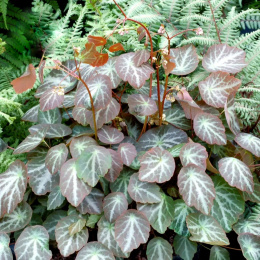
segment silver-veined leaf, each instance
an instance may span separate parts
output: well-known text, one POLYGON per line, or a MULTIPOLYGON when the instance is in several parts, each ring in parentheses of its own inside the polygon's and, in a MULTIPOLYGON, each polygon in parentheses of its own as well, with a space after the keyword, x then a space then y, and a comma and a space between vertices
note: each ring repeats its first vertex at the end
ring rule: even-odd
POLYGON ((60 124, 62 121, 62 119, 60 111, 58 108, 56 108, 51 110, 45 111, 41 111, 39 108, 38 115, 38 123, 41 124, 60 124))
POLYGON ((77 176, 85 182, 86 182, 92 187, 94 187, 98 182, 100 178, 100 177, 104 177, 105 175, 111 167, 112 163, 112 159, 110 154, 108 150, 106 148, 99 146, 91 146, 85 149, 85 150, 76 161, 77 176))
POLYGON ((81 136, 72 139, 70 145, 70 152, 73 158, 77 158, 90 146, 94 145, 98 145, 96 141, 92 138, 88 136, 81 136))
POLYGON ((69 232, 70 236, 72 236, 78 233, 85 227, 86 223, 86 219, 84 218, 80 218, 77 220, 78 221, 74 223, 69 226, 69 232))
POLYGON ((148 219, 152 227, 158 232, 162 234, 164 234, 166 230, 170 225, 173 219, 174 206, 173 199, 163 193, 161 193, 161 200, 159 203, 149 204, 137 204, 137 209, 145 215, 148 219))
POLYGON ((175 163, 174 159, 170 153, 170 152, 159 147, 155 147, 146 152, 141 158, 140 161, 139 178, 142 181, 153 182, 162 183, 168 181, 172 178, 173 175, 175 170, 175 163))
POLYGON ((132 199, 137 202, 142 203, 159 203, 161 200, 160 188, 157 184, 153 183, 144 182, 140 181, 138 177, 138 173, 134 173, 131 177, 129 182, 128 191, 129 194, 132 199))
POLYGON ((124 138, 124 134, 117 129, 113 127, 105 125, 99 130, 98 130, 97 134, 100 141, 106 144, 116 144, 121 142, 124 138))
POLYGON ((47 231, 43 226, 39 226, 35 225, 37 226, 26 227, 21 234, 15 244, 15 248, 14 249, 16 257, 17 260, 39 260, 37 259, 46 260, 50 260, 52 257, 52 253, 49 249, 49 236, 47 231))
POLYGON ((130 143, 121 143, 118 148, 118 152, 122 160, 124 165, 130 166, 137 154, 137 153, 136 149, 134 145, 130 143))
POLYGON ((9 214, 13 212, 16 207, 23 199, 24 194, 26 190, 27 184, 27 171, 26 167, 23 162, 19 160, 14 161, 4 173, 0 174, 0 218, 4 216, 5 214, 9 214))
POLYGON ((251 135, 253 134, 244 133, 240 133, 236 135, 235 140, 241 147, 249 151, 253 154, 258 157, 260 157, 260 139, 255 136, 251 135))
POLYGON ((68 154, 68 150, 65 144, 63 143, 59 144, 50 148, 45 159, 45 164, 50 173, 53 174, 57 173, 65 162, 67 158, 68 154))
POLYGON ((40 99, 40 109, 43 111, 45 111, 53 109, 58 107, 62 105, 64 101, 64 88, 59 86, 46 90, 41 96, 40 99))
POLYGON ((187 221, 187 225, 189 230, 192 235, 190 238, 191 241, 195 241, 212 245, 228 245, 229 241, 224 231, 220 225, 213 217, 204 215, 200 213, 193 213, 189 215, 188 214, 186 221, 187 221))
POLYGON ((238 235, 244 233, 249 233, 255 235, 260 236, 260 225, 259 220, 251 219, 240 219, 233 227, 233 229, 238 235))
POLYGON ((111 149, 108 149, 109 153, 110 152, 112 160, 112 165, 108 172, 105 176, 105 179, 109 181, 110 182, 114 182, 118 177, 123 168, 123 162, 119 153, 118 152, 111 149))
POLYGON ((144 50, 139 50, 135 52, 135 54, 133 58, 134 65, 138 67, 142 65, 143 63, 147 62, 150 57, 150 52, 146 49, 142 49, 144 50))
POLYGON ((179 191, 183 198, 183 199, 188 206, 193 206, 200 211, 205 214, 209 214, 211 209, 213 205, 213 201, 215 197, 215 190, 214 185, 210 177, 205 173, 205 169, 199 167, 191 164, 187 166, 182 168, 178 176, 178 183, 179 191))
POLYGON ((240 234, 238 237, 238 242, 242 250, 244 257, 248 260, 258 260, 260 257, 260 237, 258 236, 253 235, 249 233, 243 233, 245 234, 240 234))
POLYGON ((230 260, 229 254, 228 250, 222 247, 218 246, 213 246, 210 251, 210 259, 208 260, 230 260))
POLYGON ((107 220, 112 223, 113 222, 115 222, 118 217, 127 210, 128 206, 128 203, 124 194, 120 192, 112 192, 104 198, 103 205, 104 214, 107 220))
POLYGON ((171 244, 166 240, 160 237, 156 237, 149 241, 146 252, 148 260, 157 260, 161 259, 166 260, 172 260, 173 258, 173 250, 171 244))
POLYGON ((69 108, 74 106, 75 98, 76 91, 72 91, 68 93, 64 96, 64 102, 58 107, 61 108, 69 108))
POLYGON ((72 254, 76 251, 78 251, 87 243, 89 236, 88 229, 86 228, 83 229, 79 232, 71 236, 69 232, 69 227, 73 224, 77 222, 79 218, 77 215, 73 214, 61 219, 56 226, 55 230, 55 234, 56 240, 58 244, 58 247, 62 256, 66 257, 72 254))
POLYGON ((146 243, 149 237, 150 227, 150 225, 147 219, 143 214, 136 210, 132 209, 129 209, 131 210, 128 210, 124 213, 118 218, 117 219, 115 223, 115 234, 116 240, 118 243, 123 252, 130 252, 134 249, 138 248, 140 244, 145 243, 146 243))
POLYGON ((221 120, 217 117, 213 115, 206 113, 199 113, 195 116, 194 121, 194 130, 197 136, 202 140, 210 144, 224 145, 228 142, 227 141, 225 133, 225 128, 223 125, 221 120))
POLYGON ((13 260, 13 257, 10 247, 9 248, 10 239, 8 235, 2 232, 0 232, 0 259, 3 260, 13 260))
POLYGON ((256 174, 253 174, 254 189, 253 193, 242 192, 242 195, 245 201, 249 200, 253 202, 260 203, 260 183, 256 174))
POLYGON ((249 193, 252 193, 254 189, 253 177, 251 172, 248 166, 243 162, 235 158, 231 157, 226 157, 221 159, 218 163, 219 169, 219 171, 221 175, 229 184, 229 185, 237 188, 243 191, 245 191, 249 193))
POLYGON ((47 210, 53 210, 61 206, 65 199, 65 198, 62 194, 60 186, 56 186, 51 192, 48 196, 47 205, 47 210))
POLYGON ((23 115, 22 119, 23 121, 27 121, 36 123, 38 120, 39 107, 41 106, 37 105, 31 108, 23 115))

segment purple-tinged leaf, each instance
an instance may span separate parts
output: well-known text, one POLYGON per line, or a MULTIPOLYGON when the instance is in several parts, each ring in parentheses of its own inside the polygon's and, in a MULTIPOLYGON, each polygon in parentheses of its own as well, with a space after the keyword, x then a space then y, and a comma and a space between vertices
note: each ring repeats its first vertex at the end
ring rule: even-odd
POLYGON ((102 243, 98 242, 89 242, 91 243, 87 243, 86 246, 83 247, 77 255, 76 260, 89 260, 93 259, 98 260, 115 260, 115 259, 112 252, 105 247, 102 243))
POLYGON ((236 73, 240 71, 245 67, 247 66, 247 62, 246 64, 245 59, 246 54, 245 51, 235 47, 230 47, 229 45, 225 44, 215 44, 209 48, 207 52, 204 56, 203 58, 202 65, 207 71, 211 72, 215 72, 219 71, 231 73, 236 73))
POLYGON ((89 147, 93 145, 97 146, 98 145, 96 141, 92 138, 87 136, 81 136, 79 137, 73 138, 71 142, 69 148, 70 146, 70 152, 73 158, 77 158, 89 147))
POLYGON ((248 200, 256 203, 260 203, 260 183, 256 174, 253 174, 254 188, 254 189, 253 193, 242 192, 243 199, 246 201, 248 200))
POLYGON ((260 237, 258 236, 253 235, 249 233, 243 233, 238 236, 238 242, 242 250, 243 256, 248 260, 258 260, 260 257, 260 237))
POLYGON ((258 157, 260 157, 260 139, 256 137, 251 134, 244 133, 240 133, 236 135, 235 140, 241 147, 249 151, 253 154, 258 157))
POLYGON ((5 215, 4 216, 4 217, 0 219, 0 228, 1 232, 9 233, 12 232, 23 229, 30 221, 32 216, 32 210, 29 204, 25 202, 22 202, 16 207, 13 212, 5 215))
POLYGON ((69 108, 74 106, 75 98, 76 91, 72 91, 70 92, 66 94, 65 94, 63 103, 58 107, 60 108, 69 108))
POLYGON ((176 75, 186 75, 192 72, 197 68, 199 61, 198 56, 196 52, 196 48, 192 45, 187 45, 185 46, 173 49, 170 50, 170 55, 175 58, 170 60, 176 64, 176 67, 169 73, 176 75))
POLYGON ((219 72, 214 72, 209 75, 204 81, 199 82, 199 89, 202 99, 209 105, 217 108, 224 107, 230 93, 232 92, 236 92, 238 88, 239 88, 241 84, 241 80, 238 79, 233 76, 230 76, 228 72, 217 71, 219 72))
POLYGON ((38 131, 42 131, 47 128, 46 138, 60 138, 71 134, 72 132, 71 128, 63 124, 37 124, 39 125, 35 125, 29 128, 29 132, 32 134, 36 134, 40 132, 38 131))
POLYGON ((111 223, 115 222, 118 217, 127 210, 128 206, 128 203, 124 194, 120 192, 112 192, 104 198, 103 204, 104 214, 107 220, 111 223))
POLYGON ((95 188, 92 188, 91 192, 89 193, 79 205, 77 208, 78 211, 82 214, 87 214, 85 213, 94 214, 101 214, 103 210, 103 202, 104 194, 99 190, 95 188))
POLYGON ((122 160, 125 165, 130 166, 137 154, 137 153, 136 149, 134 145, 130 143, 121 143, 118 148, 118 153, 119 153, 122 160))
POLYGON ((256 219, 245 219, 241 218, 233 227, 233 229, 238 235, 244 233, 249 233, 255 235, 260 236, 260 222, 256 219))
POLYGON ((142 65, 143 63, 147 62, 150 57, 150 53, 147 49, 143 49, 143 50, 136 51, 133 57, 133 62, 136 67, 138 67, 142 65))
POLYGON ((167 260, 172 260, 173 258, 173 252, 172 245, 166 240, 160 237, 156 237, 149 241, 149 242, 147 246, 146 255, 147 253, 148 260, 156 260, 160 259, 167 260))
POLYGON ((92 111, 90 111, 82 105, 78 105, 80 106, 75 106, 72 111, 72 115, 74 120, 75 120, 80 124, 84 126, 86 126, 90 123, 89 119, 90 115, 90 112, 92 115, 92 111))
POLYGON ((69 227, 73 224, 77 222, 79 218, 77 215, 73 214, 61 219, 56 226, 55 230, 55 234, 56 240, 58 244, 58 247, 62 256, 66 257, 81 249, 85 244, 86 246, 89 236, 88 229, 86 228, 83 229, 79 232, 71 236, 69 232, 69 227))
POLYGON ((167 149, 169 151, 173 157, 180 157, 180 152, 182 148, 185 144, 186 143, 184 143, 176 145, 171 148, 167 149))
POLYGON ((193 213, 189 215, 188 214, 186 221, 187 221, 187 225, 189 230, 192 235, 189 239, 193 241, 204 243, 212 245, 229 245, 229 241, 227 237, 226 236, 225 232, 220 225, 213 217, 204 215, 200 213, 193 213))
POLYGON ((195 165, 190 165, 183 167, 179 173, 178 178, 178 183, 179 191, 182 196, 184 201, 190 207, 194 206, 198 210, 207 215, 209 214, 212 207, 215 196, 215 190, 214 185, 210 177, 205 173, 205 169, 199 167, 195 165))
POLYGON ((235 187, 243 191, 245 191, 249 193, 253 193, 254 187, 253 177, 251 172, 247 165, 243 162, 235 158, 231 157, 225 157, 218 162, 219 170, 220 173, 223 178, 227 181, 230 186, 235 187))
POLYGON ((56 186, 50 193, 48 196, 47 205, 47 210, 52 210, 56 209, 61 206, 65 199, 66 198, 62 195, 60 186, 56 186))
POLYGON ((138 173, 134 173, 131 177, 129 182, 128 191, 129 194, 132 199, 137 202, 142 203, 158 203, 162 200, 161 199, 160 187, 154 183, 143 182, 139 180, 138 175, 138 173))
POLYGON ((134 60, 135 56, 135 52, 128 52, 130 53, 123 54, 118 57, 115 66, 117 72, 121 79, 127 82, 129 82, 129 84, 135 88, 140 88, 144 85, 146 80, 149 79, 150 75, 155 72, 151 65, 147 63, 143 63, 141 66, 136 66, 134 60))
POLYGON ((81 63, 80 66, 80 71, 81 77, 84 82, 86 82, 91 78, 97 75, 97 70, 98 68, 85 63, 81 63))
POLYGON ((128 210, 124 213, 116 220, 115 225, 115 234, 116 240, 118 243, 123 252, 130 252, 134 249, 138 248, 140 244, 145 243, 148 241, 150 229, 150 225, 147 219, 143 214, 136 210, 132 209, 131 209, 129 210, 128 210))
POLYGON ((203 100, 200 101, 197 102, 197 103, 199 106, 203 111, 203 112, 208 113, 214 115, 218 117, 220 116, 220 112, 218 111, 219 110, 211 106, 206 104, 203 100))
POLYGON ((74 223, 69 226, 69 233, 72 237, 75 233, 76 234, 79 232, 85 227, 86 223, 86 219, 84 218, 80 218, 77 220, 78 221, 74 223))
POLYGON ((53 109, 59 107, 64 101, 64 88, 59 86, 55 87, 54 87, 51 89, 46 90, 41 96, 40 101, 40 109, 43 111, 45 111, 53 109))
POLYGON ((2 232, 0 232, 0 259, 5 260, 13 260, 13 257, 12 252, 9 246, 10 242, 10 239, 8 235, 2 232))
POLYGON ((0 174, 0 218, 2 218, 5 214, 9 214, 12 213, 17 206, 23 199, 24 194, 26 190, 27 184, 27 169, 23 162, 19 160, 14 161, 4 173, 0 174))
POLYGON ((193 259, 194 256, 197 251, 197 243, 190 241, 188 236, 184 236, 180 235, 177 234, 174 238, 173 245, 175 253, 185 260, 189 260, 193 259))
POLYGON ((23 115, 22 119, 23 121, 27 121, 36 123, 38 120, 39 107, 41 106, 37 105, 35 106, 30 109, 23 115))
POLYGON ((121 142, 124 138, 124 136, 122 132, 121 132, 117 129, 113 127, 104 125, 98 132, 97 134, 100 141, 106 144, 116 144, 121 142))
POLYGON ((118 152, 111 149, 108 149, 111 155, 112 161, 112 165, 108 172, 105 176, 105 179, 109 181, 110 182, 114 182, 118 177, 123 168, 123 162, 119 153, 118 152))
POLYGON ((65 162, 68 156, 68 149, 64 143, 61 143, 61 144, 54 146, 51 148, 49 150, 45 159, 45 164, 50 173, 53 174, 57 173, 65 162))
POLYGON ((0 137, 0 153, 6 150, 8 147, 7 143, 5 143, 0 137))
POLYGON ((37 259, 46 260, 50 260, 52 257, 52 253, 50 249, 49 251, 49 236, 47 231, 43 226, 39 226, 38 225, 34 226, 31 226, 24 229, 15 244, 15 248, 14 249, 16 257, 17 260, 39 260, 37 259))
POLYGON ((198 143, 190 143, 192 142, 185 144, 182 148, 180 152, 180 158, 181 162, 184 167, 190 165, 188 164, 192 164, 204 169, 206 169, 207 165, 206 164, 206 159, 208 158, 208 154, 205 148, 205 147, 198 143))
POLYGON ((133 94, 129 96, 128 96, 127 100, 129 107, 130 113, 132 111, 138 115, 143 116, 148 116, 153 114, 158 110, 157 107, 156 102, 152 99, 145 95, 139 94, 133 94))
POLYGON ((197 136, 202 140, 210 144, 224 145, 228 142, 227 141, 225 133, 225 128, 223 125, 221 120, 217 117, 213 115, 206 113, 200 113, 195 116, 194 121, 194 130, 197 136))
POLYGON ((230 258, 228 250, 222 247, 218 246, 213 246, 212 248, 211 246, 210 255, 210 259, 208 260, 222 260, 220 259, 226 260, 230 260, 230 258))
POLYGON ((38 123, 41 124, 60 124, 62 121, 60 110, 57 108, 54 109, 42 112, 44 111, 39 110, 38 113, 38 123))

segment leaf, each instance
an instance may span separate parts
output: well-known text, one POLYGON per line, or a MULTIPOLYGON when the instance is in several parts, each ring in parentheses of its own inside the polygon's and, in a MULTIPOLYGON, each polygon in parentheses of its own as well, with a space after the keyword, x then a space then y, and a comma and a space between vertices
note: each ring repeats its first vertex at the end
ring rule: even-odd
POLYGON ((260 225, 259 220, 247 219, 241 219, 233 226, 233 230, 239 235, 245 233, 249 233, 253 235, 260 236, 260 225))
POLYGON ((182 164, 184 167, 190 165, 188 164, 192 164, 204 169, 206 169, 206 159, 208 158, 208 154, 205 148, 205 147, 198 143, 190 143, 192 142, 185 144, 182 148, 180 152, 180 157, 179 155, 182 164))
POLYGON ((40 100, 40 109, 43 111, 45 111, 53 109, 58 107, 62 105, 64 101, 64 91, 63 87, 57 86, 47 90, 41 95, 40 100))
POLYGON ((10 240, 9 236, 6 234, 2 232, 0 232, 0 259, 5 260, 13 260, 13 257, 12 252, 9 246, 10 240))
POLYGON ((78 233, 85 227, 86 223, 86 219, 82 218, 79 218, 76 223, 71 224, 69 228, 69 232, 70 236, 72 236, 78 233))
POLYGON ((99 220, 98 225, 98 230, 97 237, 98 241, 108 248, 115 256, 120 257, 127 258, 129 257, 129 253, 123 253, 117 242, 115 239, 115 223, 109 223, 104 216, 99 220))
POLYGON ((174 173, 175 169, 175 163, 174 159, 171 154, 167 151, 158 147, 155 147, 146 152, 141 158, 140 161, 139 178, 142 181, 153 182, 162 183, 170 180, 172 177, 174 173))
POLYGON ((117 129, 116 128, 104 125, 98 132, 97 134, 100 141, 106 144, 116 144, 121 142, 124 138, 124 134, 117 129))
POLYGON ((121 51, 119 50, 124 51, 125 51, 125 50, 122 44, 121 43, 118 43, 114 44, 109 47, 109 51, 112 52, 121 51))
POLYGON ((170 225, 173 219, 174 204, 172 198, 168 196, 163 193, 161 193, 161 202, 153 204, 137 204, 137 209, 145 215, 148 219, 151 225, 155 230, 161 234, 164 234, 167 229, 170 225))
POLYGON ((28 110, 27 111, 23 116, 22 119, 24 121, 35 122, 35 124, 38 120, 39 107, 41 106, 37 105, 33 107, 28 110))
POLYGON ((187 45, 185 46, 173 49, 170 50, 170 55, 175 58, 170 61, 175 62, 176 66, 170 73, 174 74, 175 75, 186 75, 192 72, 197 68, 199 61, 198 56, 196 52, 196 48, 192 45, 187 45))
POLYGON ((118 217, 127 210, 128 206, 128 203, 124 194, 120 192, 113 192, 104 198, 103 204, 104 214, 107 220, 111 223, 115 222, 118 217))
POLYGON ((171 244, 166 240, 160 237, 156 237, 149 241, 146 252, 148 260, 156 260, 160 259, 167 260, 172 260, 173 258, 173 250, 171 244))
POLYGON ((211 246, 210 255, 210 259, 208 260, 230 260, 230 258, 228 250, 222 247, 218 246, 213 246, 212 248, 211 246))
POLYGON ((41 111, 39 108, 38 115, 38 123, 41 124, 60 124, 62 121, 60 110, 57 108, 46 111, 41 111))
POLYGON ((166 125, 154 128, 153 128, 147 131, 142 135, 137 144, 137 151, 146 151, 152 148, 158 147, 166 150, 167 149, 171 148, 177 144, 186 143, 188 140, 187 134, 185 132, 170 125, 166 125))
POLYGON ((50 249, 49 251, 49 236, 47 230, 42 226, 41 226, 36 225, 36 226, 27 227, 21 234, 15 244, 15 248, 14 249, 16 257, 17 260, 36 260, 40 259, 45 260, 50 260, 52 257, 52 253, 50 249))
POLYGON ((97 52, 95 44, 92 42, 90 42, 85 44, 85 48, 81 53, 81 57, 80 55, 82 63, 84 63, 88 64, 92 66, 92 64, 96 61, 96 57, 95 54, 99 53, 97 52))
POLYGON ((74 106, 76 91, 72 91, 64 95, 64 99, 63 103, 58 107, 61 108, 69 108, 74 106))
POLYGON ((19 160, 14 161, 4 173, 0 174, 0 218, 2 218, 5 214, 9 214, 13 212, 17 206, 23 199, 24 194, 26 190, 27 184, 27 170, 25 164, 19 160))
POLYGON ((89 193, 79 205, 77 208, 78 211, 82 214, 87 214, 85 213, 94 214, 101 214, 103 210, 103 202, 104 194, 99 190, 95 188, 92 188, 91 192, 89 193))
POLYGON ((137 89, 142 87, 144 85, 146 80, 149 79, 150 75, 155 72, 151 65, 147 63, 143 63, 142 65, 138 66, 136 66, 134 60, 135 56, 135 52, 128 52, 128 53, 120 55, 117 59, 115 67, 118 74, 121 78, 122 80, 126 81, 132 86, 137 89))
POLYGON ((197 136, 202 140, 210 144, 225 145, 227 142, 225 132, 225 128, 223 125, 221 120, 217 117, 213 115, 206 113, 199 113, 195 116, 193 126, 194 126, 194 130, 197 136))
POLYGON ((242 70, 247 64, 245 61, 246 52, 236 47, 230 47, 229 45, 225 44, 215 44, 210 47, 207 52, 204 56, 203 58, 202 65, 207 71, 211 72, 215 72, 219 71, 231 73, 236 73, 242 70))
POLYGON ((88 229, 86 228, 83 229, 79 232, 71 236, 69 232, 69 228, 70 226, 78 221, 78 216, 74 214, 73 214, 61 219, 56 226, 55 230, 55 234, 56 240, 58 244, 58 247, 62 256, 66 257, 81 249, 82 247, 86 245, 89 237, 88 229))
POLYGON ((186 143, 184 143, 176 145, 171 148, 167 149, 171 154, 173 157, 178 157, 180 156, 180 152, 182 148, 185 144, 186 143))
POLYGON ((18 78, 15 79, 10 83, 13 87, 16 93, 19 94, 24 92, 28 90, 28 89, 32 89, 36 80, 36 73, 33 64, 29 64, 27 68, 27 70, 23 75, 18 78))
POLYGON ((254 189, 253 193, 242 192, 243 199, 246 201, 249 200, 253 202, 260 203, 260 183, 256 174, 253 174, 254 189))
POLYGON ((144 63, 148 61, 150 57, 150 52, 146 49, 142 49, 144 50, 140 50, 136 51, 133 57, 133 61, 134 65, 138 67, 142 65, 144 63))
POLYGON ((136 149, 134 145, 130 143, 121 143, 118 148, 118 152, 122 160, 124 165, 130 166, 134 159, 137 155, 137 153, 136 149))
POLYGON ((245 204, 243 199, 238 190, 234 188, 229 186, 219 175, 214 175, 212 178, 215 187, 216 195, 213 206, 211 210, 211 216, 215 218, 226 232, 230 232, 232 230, 232 226, 236 223, 240 215, 244 212, 245 208, 245 204))
POLYGON ((110 154, 108 150, 106 148, 99 146, 90 146, 84 151, 76 161, 77 176, 85 182, 86 182, 92 187, 94 187, 97 183, 100 178, 100 177, 104 177, 107 172, 109 168, 111 168, 112 163, 112 159, 110 154))
POLYGON ((153 114, 158 110, 157 107, 157 106, 154 100, 145 95, 139 94, 133 94, 128 96, 127 100, 129 107, 130 114, 131 112, 132 111, 138 115, 143 116, 148 116, 153 114))
POLYGON ((249 193, 252 193, 254 189, 253 177, 251 172, 247 165, 241 161, 235 158, 231 157, 226 157, 218 161, 219 171, 221 175, 226 181, 230 186, 235 187, 243 191, 245 191, 249 193))
POLYGON ((192 260, 194 256, 197 251, 197 243, 190 241, 188 237, 184 236, 176 235, 174 238, 173 246, 174 246, 175 253, 180 256, 183 260, 192 260))
POLYGON ((91 243, 87 243, 86 246, 83 247, 77 255, 76 260, 89 260, 93 259, 98 260, 115 260, 115 259, 111 251, 107 249, 104 245, 99 242, 89 242, 91 243))
POLYGON ((148 241, 150 229, 150 225, 146 217, 141 213, 136 210, 132 209, 129 209, 118 218, 117 219, 115 223, 115 234, 116 240, 118 243, 123 252, 130 252, 134 249, 138 248, 140 244, 145 243, 148 241))
POLYGON ((104 214, 99 214, 101 215, 89 215, 88 220, 87 218, 86 226, 91 228, 95 228, 96 224, 100 219, 103 215, 104 214))
POLYGON ((63 124, 37 124, 39 125, 35 125, 29 128, 30 133, 33 135, 40 131, 42 131, 47 128, 46 138, 60 138, 71 134, 72 132, 71 128, 63 124))
POLYGON ((61 206, 65 199, 66 198, 62 195, 61 188, 58 186, 56 186, 51 192, 48 196, 47 205, 47 210, 53 210, 61 206))
POLYGON ((88 40, 89 42, 94 44, 97 48, 97 46, 102 46, 106 44, 107 42, 107 40, 105 38, 97 36, 88 35, 88 40))
POLYGON ((119 153, 118 152, 111 149, 108 149, 109 153, 110 152, 112 160, 112 165, 108 172, 105 176, 105 179, 109 181, 110 182, 114 182, 118 177, 123 168, 123 162, 119 153))
POLYGON ((238 242, 242 250, 244 257, 248 260, 258 260, 260 257, 260 237, 247 233, 243 234, 240 234, 238 237, 238 242))
POLYGON ((159 203, 161 200, 160 187, 157 185, 153 183, 144 182, 140 181, 138 177, 138 173, 134 173, 131 177, 129 182, 128 191, 129 194, 132 199, 137 202, 142 203, 159 203))
POLYGON ((68 154, 68 150, 65 144, 63 143, 60 144, 55 146, 54 146, 50 149, 49 150, 45 159, 45 164, 47 168, 51 174, 55 174, 56 172, 60 170, 61 167, 65 162, 67 158, 68 154))
POLYGON ((199 89, 202 99, 209 105, 217 108, 224 107, 230 93, 234 91, 235 93, 241 84, 241 80, 238 79, 233 76, 230 76, 228 72, 217 71, 219 72, 214 72, 209 75, 204 81, 200 81, 199 84, 199 89))
POLYGON ((182 196, 184 201, 189 207, 193 206, 204 214, 208 215, 213 205, 213 201, 215 197, 215 190, 214 185, 210 177, 205 173, 205 169, 199 167, 191 164, 187 166, 182 168, 179 173, 178 178, 178 183, 179 191, 182 196))
POLYGON ((258 157, 260 157, 260 139, 256 137, 251 134, 244 133, 240 133, 236 135, 235 140, 241 147, 249 151, 253 154, 258 157))

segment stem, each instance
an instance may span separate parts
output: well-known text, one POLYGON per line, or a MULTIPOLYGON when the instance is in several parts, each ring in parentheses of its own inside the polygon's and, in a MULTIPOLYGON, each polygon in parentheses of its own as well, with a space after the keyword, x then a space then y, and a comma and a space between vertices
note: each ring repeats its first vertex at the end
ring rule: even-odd
POLYGON ((161 126, 162 118, 161 102, 160 99, 160 89, 159 74, 159 68, 160 67, 156 66, 156 70, 157 82, 157 89, 158 101, 159 117, 159 126, 161 126))
POLYGON ((260 164, 257 164, 253 165, 248 165, 248 167, 251 167, 260 166, 260 164))
POLYGON ((259 115, 257 120, 253 126, 251 127, 250 131, 252 132, 254 129, 258 124, 260 120, 260 115, 259 115))
POLYGON ((15 149, 9 146, 7 146, 8 149, 15 150, 15 149))
POLYGON ((187 29, 185 30, 180 32, 176 34, 169 38, 169 40, 170 40, 178 35, 182 34, 188 31, 194 31, 194 29, 187 29))
POLYGON ((219 32, 216 22, 214 15, 214 14, 211 2, 209 1, 211 0, 208 0, 209 5, 211 10, 213 20, 217 34, 220 44, 221 42, 220 36, 219 32))
POLYGON ((115 0, 113 0, 113 1, 122 13, 123 14, 125 18, 127 18, 126 14, 124 12, 120 6, 119 6, 115 0))
POLYGON ((166 97, 168 91, 167 90, 168 80, 169 76, 167 74, 166 76, 164 90, 163 98, 161 108, 162 106, 162 112, 164 108, 164 105, 166 97))

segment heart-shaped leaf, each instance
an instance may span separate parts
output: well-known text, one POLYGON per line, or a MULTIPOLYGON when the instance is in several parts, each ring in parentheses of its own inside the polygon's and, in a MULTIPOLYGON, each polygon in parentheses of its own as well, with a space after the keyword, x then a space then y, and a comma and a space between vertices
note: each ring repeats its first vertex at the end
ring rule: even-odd
POLYGON ((238 237, 238 242, 242 250, 244 257, 248 260, 258 260, 260 257, 260 237, 258 236, 253 235, 249 233, 244 233, 246 234, 240 234, 238 237))
POLYGON ((110 182, 114 182, 118 177, 123 168, 123 162, 119 153, 118 152, 111 149, 108 149, 111 155, 112 161, 112 165, 108 172, 105 176, 105 179, 109 181, 110 182))
POLYGON ((124 213, 118 218, 117 219, 115 223, 115 234, 116 240, 118 243, 123 252, 130 252, 134 249, 139 247, 140 244, 145 243, 146 243, 149 237, 150 227, 150 225, 147 219, 143 214, 136 210, 132 209, 131 209, 129 210, 128 210, 124 213))
POLYGON ((26 167, 23 162, 19 160, 14 161, 4 173, 0 174, 0 218, 2 218, 5 214, 9 214, 12 213, 17 206, 23 199, 24 194, 26 190, 27 184, 27 171, 26 167))
POLYGON ((256 137, 251 134, 244 133, 240 133, 236 135, 235 140, 241 147, 249 151, 255 155, 255 156, 260 157, 260 139, 256 137))
POLYGON ((0 232, 0 259, 7 260, 13 260, 13 257, 12 252, 9 246, 10 240, 9 236, 6 234, 2 232, 0 232))
POLYGON ((85 227, 86 223, 86 219, 84 218, 80 218, 77 220, 78 221, 70 225, 69 230, 69 234, 72 236, 78 233, 85 227))
POLYGON ((113 45, 109 47, 109 51, 112 52, 121 51, 119 50, 125 51, 125 50, 122 44, 120 43, 115 43, 117 44, 113 44, 113 45))
POLYGON ((93 66, 93 64, 96 60, 97 59, 95 55, 99 53, 97 52, 95 44, 93 42, 89 42, 85 44, 85 49, 81 52, 80 57, 82 62, 90 65, 93 66))
POLYGON ((69 108, 74 106, 75 100, 76 91, 72 91, 64 95, 64 99, 63 103, 58 107, 60 108, 69 108))
POLYGON ((175 169, 175 163, 174 159, 170 153, 169 152, 158 147, 155 147, 146 152, 141 158, 140 161, 139 178, 142 181, 153 182, 162 183, 167 181, 170 180, 174 173, 175 169))
POLYGON ((222 247, 218 246, 213 246, 212 248, 211 246, 210 255, 210 259, 208 260, 230 260, 230 258, 228 250, 222 247))
POLYGON ((219 170, 219 171, 221 175, 229 184, 229 185, 237 188, 243 191, 245 191, 249 193, 252 193, 254 189, 253 177, 251 172, 247 165, 241 161, 235 158, 231 157, 225 157, 218 162, 219 170))
POLYGON ((107 42, 108 41, 104 38, 99 36, 96 36, 88 35, 88 40, 89 42, 94 44, 96 46, 102 46, 106 44, 107 42))
POLYGON ((220 225, 213 217, 204 215, 200 213, 193 213, 189 215, 188 214, 186 221, 187 221, 187 225, 189 230, 192 235, 190 238, 191 241, 195 241, 212 245, 228 245, 229 241, 224 231, 220 225))
POLYGON ((203 58, 202 65, 207 71, 211 72, 215 72, 219 71, 231 73, 236 73, 242 70, 247 64, 245 61, 246 52, 236 47, 230 47, 229 45, 225 44, 215 44, 210 47, 207 52, 204 56, 203 58))
POLYGON ((60 186, 56 186, 51 192, 48 196, 47 205, 47 210, 53 210, 61 206, 65 199, 65 198, 62 194, 60 186))
POLYGON ((225 133, 225 128, 223 125, 221 120, 217 117, 213 115, 206 113, 199 113, 195 116, 194 121, 194 130, 197 136, 202 140, 210 144, 225 145, 227 141, 225 133))
POLYGON ((130 166, 137 154, 137 153, 136 149, 134 145, 130 143, 121 143, 118 148, 118 153, 119 153, 122 160, 125 165, 130 166))
POLYGON ((209 214, 211 209, 213 205, 213 201, 215 197, 215 190, 214 185, 210 177, 206 174, 204 169, 199 167, 195 165, 190 164, 187 166, 182 168, 178 176, 178 183, 179 191, 187 205, 191 207, 193 206, 200 211, 205 214, 209 214))
POLYGON ((41 124, 60 124, 62 121, 62 119, 60 111, 58 108, 56 108, 51 110, 45 111, 41 111, 39 108, 38 113, 38 123, 41 124))
POLYGON ((121 142, 124 138, 124 136, 122 132, 121 132, 117 129, 113 127, 108 126, 104 125, 100 130, 99 129, 97 134, 100 141, 106 144, 116 144, 121 142))
POLYGON ((248 219, 240 219, 233 227, 233 229, 238 235, 244 233, 249 233, 258 236, 260 236, 260 224, 258 220, 248 219))
POLYGON ((38 120, 39 108, 41 106, 37 105, 31 108, 23 115, 22 120, 24 121, 35 122, 35 124, 38 120))
POLYGON ((87 136, 81 136, 72 139, 70 145, 70 152, 73 158, 77 158, 90 146, 94 145, 98 145, 96 141, 92 138, 87 136))
POLYGON ((64 88, 59 86, 57 86, 47 90, 41 95, 40 100, 40 109, 43 111, 45 111, 53 109, 58 107, 62 105, 64 101, 64 88))
POLYGON ((160 259, 167 260, 172 260, 173 256, 173 250, 171 244, 166 240, 160 237, 156 237, 149 241, 146 252, 148 259, 149 260, 156 260, 160 259))
POLYGON ((150 52, 146 49, 142 49, 144 50, 139 50, 135 52, 135 54, 133 58, 134 65, 138 67, 142 65, 143 63, 147 62, 150 57, 150 52))
POLYGON ((256 174, 253 174, 254 189, 253 193, 242 192, 243 199, 246 201, 249 200, 253 202, 260 203, 260 183, 256 174))

